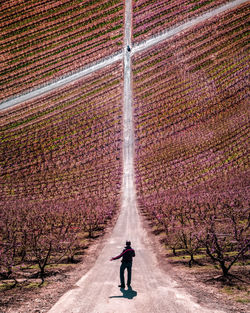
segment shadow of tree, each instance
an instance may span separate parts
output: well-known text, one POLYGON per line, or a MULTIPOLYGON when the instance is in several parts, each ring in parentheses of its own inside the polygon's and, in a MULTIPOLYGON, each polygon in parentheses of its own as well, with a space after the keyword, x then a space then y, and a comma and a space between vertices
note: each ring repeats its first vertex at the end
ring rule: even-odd
POLYGON ((120 288, 120 292, 121 291, 123 295, 117 296, 111 296, 108 298, 121 298, 132 299, 137 296, 137 292, 136 291, 131 288, 133 287, 128 287, 128 290, 126 290, 122 288, 120 288))

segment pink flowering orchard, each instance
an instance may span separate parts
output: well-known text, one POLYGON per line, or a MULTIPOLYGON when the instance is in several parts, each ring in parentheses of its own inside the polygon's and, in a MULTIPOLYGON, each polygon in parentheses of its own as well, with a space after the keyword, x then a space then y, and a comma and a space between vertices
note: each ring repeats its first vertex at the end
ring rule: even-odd
POLYGON ((0 260, 1 271, 6 277, 15 278, 15 270, 25 262, 34 262, 39 266, 41 278, 43 282, 47 263, 56 262, 66 256, 73 260, 82 233, 86 233, 90 237, 94 236, 94 232, 101 229, 113 216, 119 209, 121 181, 121 104, 122 64, 118 63, 81 80, 33 100, 23 103, 19 106, 1 113, 1 184, 0 217, 1 254, 9 256, 0 260))
POLYGON ((118 51, 122 49, 124 4, 123 0, 68 1, 20 1, 12 0, 2 3, 0 9, 1 16, 5 16, 0 23, 0 47, 1 59, 0 82, 0 98, 6 98, 23 92, 79 69, 84 66, 118 51))
POLYGON ((155 227, 161 229, 165 246, 176 257, 180 251, 188 255, 188 266, 199 263, 199 254, 204 253, 220 270, 223 278, 228 277, 237 262, 246 262, 249 245, 249 162, 248 145, 249 127, 248 90, 249 54, 247 48, 249 2, 225 0, 158 0, 154 1, 132 0, 131 27, 125 27, 125 0, 69 0, 45 1, 5 0, 0 5, 0 105, 27 93, 33 97, 0 111, 0 280, 6 281, 13 280, 14 287, 27 268, 36 268, 32 278, 40 278, 44 283, 49 265, 65 262, 76 262, 76 257, 87 241, 92 241, 118 213, 121 207, 122 176, 129 171, 127 181, 132 182, 135 173, 136 200, 140 212, 146 215, 155 227), (235 6, 207 18, 202 15, 230 2, 235 6), (203 20, 171 35, 172 30, 201 15, 203 20), (169 36, 152 44, 151 39, 168 32, 169 36), (124 167, 128 151, 133 152, 129 156, 129 170, 124 167), (43 87, 52 85, 54 90, 44 91, 43 87), (31 90, 41 92, 34 98, 31 90), (97 63, 106 64, 96 70, 97 63), (73 78, 65 84, 65 76, 73 78), (91 67, 92 73, 83 72, 91 67))
POLYGON ((190 256, 189 266, 196 262, 195 255, 205 250, 208 256, 219 265, 224 276, 228 275, 232 266, 247 253, 249 243, 249 202, 248 179, 249 175, 248 144, 249 114, 247 114, 248 55, 246 47, 246 27, 247 5, 243 5, 238 8, 200 24, 174 37, 133 56, 133 86, 136 146, 135 162, 138 203, 142 211, 147 213, 152 221, 164 229, 166 246, 176 254, 177 249, 184 251, 190 256))
POLYGON ((174 26, 182 23, 192 18, 221 5, 230 2, 230 0, 214 0, 210 1, 204 0, 193 1, 181 0, 169 0, 167 1, 163 0, 153 1, 137 0, 133 0, 133 41, 137 43, 161 32, 174 26))

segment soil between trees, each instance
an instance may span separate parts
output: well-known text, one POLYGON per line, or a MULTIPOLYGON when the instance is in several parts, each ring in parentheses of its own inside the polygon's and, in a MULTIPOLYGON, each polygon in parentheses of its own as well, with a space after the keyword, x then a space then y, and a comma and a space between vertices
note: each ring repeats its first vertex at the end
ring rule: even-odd
POLYGON ((116 214, 106 227, 104 231, 96 231, 93 238, 89 238, 87 248, 81 251, 81 255, 75 258, 80 262, 59 266, 57 270, 52 272, 48 269, 46 269, 47 276, 45 279, 45 284, 40 287, 38 286, 42 279, 37 279, 29 282, 29 287, 21 284, 17 285, 15 288, 7 290, 0 290, 0 313, 26 313, 30 312, 35 313, 43 313, 48 311, 59 299, 67 291, 74 288, 75 283, 85 274, 88 272, 95 262, 102 248, 105 241, 109 238, 120 212, 117 212, 116 214))
POLYGON ((142 211, 140 214, 143 225, 147 232, 153 250, 156 255, 159 267, 170 275, 175 280, 181 283, 184 288, 193 296, 196 298, 198 303, 202 305, 214 304, 214 307, 218 306, 227 312, 234 313, 250 312, 249 287, 249 266, 233 267, 231 272, 240 279, 233 279, 229 282, 225 282, 217 278, 221 276, 221 270, 196 264, 195 264, 189 269, 188 260, 182 260, 174 261, 169 258, 170 255, 162 242, 163 237, 160 230, 156 231, 155 230, 152 223, 142 211))

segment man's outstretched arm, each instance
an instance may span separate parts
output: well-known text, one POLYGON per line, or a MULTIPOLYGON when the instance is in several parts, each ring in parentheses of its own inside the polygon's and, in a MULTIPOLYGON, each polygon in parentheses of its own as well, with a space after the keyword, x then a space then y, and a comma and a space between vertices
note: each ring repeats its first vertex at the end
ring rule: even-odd
POLYGON ((124 254, 125 253, 128 251, 135 251, 132 249, 128 249, 124 251, 119 255, 110 259, 110 261, 111 261, 121 258, 124 254))
POLYGON ((110 261, 111 261, 121 258, 124 253, 123 251, 121 254, 117 256, 110 259, 110 261))

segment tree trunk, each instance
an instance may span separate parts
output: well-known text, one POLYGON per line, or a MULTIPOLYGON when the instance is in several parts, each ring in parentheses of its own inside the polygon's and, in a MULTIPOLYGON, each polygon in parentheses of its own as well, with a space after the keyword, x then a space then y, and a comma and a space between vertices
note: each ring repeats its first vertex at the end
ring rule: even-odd
POLYGON ((45 268, 43 267, 41 268, 40 269, 40 277, 42 281, 40 285, 43 285, 44 281, 45 272, 45 268))
POLYGON ((190 254, 189 267, 191 268, 193 263, 195 262, 193 254, 190 254))
POLYGON ((68 263, 75 263, 74 256, 75 255, 70 255, 72 256, 68 256, 68 263))
POLYGON ((220 263, 220 266, 223 272, 223 276, 226 277, 228 276, 228 271, 229 271, 228 267, 225 266, 225 262, 223 261, 218 262, 220 263))

